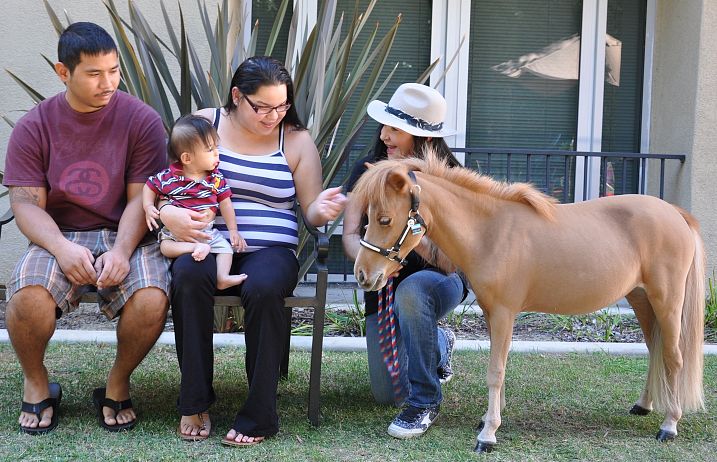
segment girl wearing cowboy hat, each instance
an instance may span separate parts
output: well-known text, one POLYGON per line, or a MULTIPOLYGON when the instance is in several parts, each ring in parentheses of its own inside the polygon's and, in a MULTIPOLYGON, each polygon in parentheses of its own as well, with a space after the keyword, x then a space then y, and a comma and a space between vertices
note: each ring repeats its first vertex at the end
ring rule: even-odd
MULTIPOLYGON (((364 293, 368 360, 372 392, 377 402, 403 405, 403 409, 388 427, 388 433, 397 438, 409 438, 423 434, 437 418, 442 397, 441 386, 452 378, 451 358, 455 340, 454 332, 437 326, 437 321, 453 310, 467 295, 466 283, 449 260, 424 237, 420 245, 407 256, 408 264, 392 277, 393 302, 386 290, 364 293), (384 363, 385 348, 379 341, 379 310, 389 310, 391 305, 396 322, 398 367, 384 363)), ((367 109, 368 115, 381 124, 373 152, 356 163, 347 184, 348 193, 366 169, 365 164, 387 159, 421 156, 429 148, 454 167, 460 165, 451 152, 443 138, 456 132, 444 126, 447 102, 439 92, 427 86, 414 83, 400 85, 387 104, 377 100, 371 102, 367 109)), ((355 259, 360 248, 360 239, 367 220, 364 212, 351 202, 350 193, 344 216, 343 247, 349 258, 355 259)), ((382 324, 389 316, 381 315, 382 324)))

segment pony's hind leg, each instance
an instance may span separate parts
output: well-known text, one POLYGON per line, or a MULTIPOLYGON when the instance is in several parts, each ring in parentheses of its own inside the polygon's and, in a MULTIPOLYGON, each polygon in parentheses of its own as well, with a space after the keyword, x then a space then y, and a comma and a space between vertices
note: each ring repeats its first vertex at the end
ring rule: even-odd
POLYGON ((506 363, 511 341, 515 315, 502 306, 495 310, 484 310, 484 314, 489 325, 490 337, 490 356, 487 374, 488 398, 488 408, 483 417, 475 448, 475 452, 491 452, 497 442, 495 434, 501 423, 501 411, 505 402, 504 380, 506 363))
POLYGON ((682 410, 680 402, 679 378, 683 365, 682 353, 679 345, 681 330, 682 307, 684 299, 685 290, 679 290, 680 284, 662 284, 658 290, 647 288, 647 295, 653 308, 655 319, 652 335, 653 344, 650 359, 650 372, 648 376, 648 388, 656 409, 664 411, 666 414, 656 438, 662 441, 674 439, 677 434, 677 424, 682 416, 682 410), (668 287, 673 290, 662 290, 668 287))
MULTIPOLYGON (((643 288, 636 288, 625 297, 633 309, 642 331, 649 354, 653 354, 653 328, 655 321, 655 317, 653 309, 643 288)), ((649 390, 650 376, 652 369, 649 365, 645 385, 638 400, 630 410, 630 414, 643 416, 648 414, 652 409, 652 400, 649 390)))

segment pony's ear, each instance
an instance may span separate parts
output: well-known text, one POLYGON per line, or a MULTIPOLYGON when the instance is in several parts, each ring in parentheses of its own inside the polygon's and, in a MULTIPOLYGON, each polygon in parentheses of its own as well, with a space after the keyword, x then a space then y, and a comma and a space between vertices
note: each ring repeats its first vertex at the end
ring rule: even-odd
POLYGON ((401 191, 404 188, 408 187, 408 176, 403 172, 391 171, 388 176, 386 181, 387 185, 391 187, 397 191, 401 191))
POLYGON ((374 164, 367 162, 365 162, 364 165, 367 169, 370 169, 374 167, 374 164))

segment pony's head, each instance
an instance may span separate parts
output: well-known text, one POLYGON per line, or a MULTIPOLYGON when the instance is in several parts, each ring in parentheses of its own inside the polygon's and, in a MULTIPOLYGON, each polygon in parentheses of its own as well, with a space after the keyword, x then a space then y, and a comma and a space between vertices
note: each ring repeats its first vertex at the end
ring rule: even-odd
POLYGON ((413 248, 417 246, 426 229, 421 225, 422 219, 417 213, 418 200, 420 188, 409 174, 415 165, 409 161, 385 160, 368 169, 360 178, 351 194, 351 198, 368 217, 368 224, 354 266, 354 274, 360 287, 368 291, 374 291, 383 287, 390 276, 401 268, 401 262, 413 248))

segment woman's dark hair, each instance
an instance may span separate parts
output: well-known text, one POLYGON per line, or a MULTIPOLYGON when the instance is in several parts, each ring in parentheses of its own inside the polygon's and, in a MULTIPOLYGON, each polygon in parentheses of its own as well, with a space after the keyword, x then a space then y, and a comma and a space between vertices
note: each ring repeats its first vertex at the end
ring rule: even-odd
POLYGON ((179 118, 173 125, 169 135, 168 152, 169 159, 173 161, 179 161, 182 153, 193 151, 199 143, 203 142, 205 146, 212 144, 216 147, 218 139, 218 135, 214 127, 206 118, 192 114, 188 114, 179 118))
POLYGON ((88 22, 77 22, 68 26, 62 33, 59 38, 58 45, 58 60, 64 64, 69 70, 72 73, 81 60, 81 54, 85 54, 89 56, 95 56, 108 53, 117 52, 117 48, 115 43, 111 36, 103 28, 96 24, 88 22))
MULTIPOLYGON (((414 136, 414 156, 418 158, 422 158, 426 149, 432 148, 439 159, 444 160, 452 167, 461 166, 460 162, 456 158, 443 138, 431 138, 414 136)), ((374 162, 387 159, 387 147, 380 137, 381 131, 384 125, 379 125, 373 150, 373 158, 374 162)))
POLYGON ((280 61, 268 56, 255 56, 245 60, 236 70, 231 80, 230 91, 224 109, 229 113, 236 109, 233 99, 231 90, 235 87, 244 95, 254 95, 260 87, 272 85, 285 85, 287 90, 287 102, 291 104, 283 120, 300 130, 306 128, 300 119, 295 107, 293 81, 288 71, 280 61))

